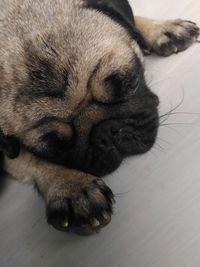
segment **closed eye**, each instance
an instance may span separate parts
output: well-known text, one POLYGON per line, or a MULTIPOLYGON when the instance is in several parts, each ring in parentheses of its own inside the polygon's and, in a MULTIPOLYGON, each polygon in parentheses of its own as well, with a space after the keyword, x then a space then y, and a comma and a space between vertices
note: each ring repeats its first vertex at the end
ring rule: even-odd
POLYGON ((66 69, 58 70, 54 64, 45 58, 41 58, 36 54, 30 54, 28 59, 27 60, 27 65, 29 72, 29 81, 28 88, 29 86, 28 94, 34 97, 35 98, 46 98, 44 97, 53 98, 63 98, 65 97, 65 93, 69 85, 68 77, 68 73, 66 69))
POLYGON ((123 89, 124 89, 123 83, 123 79, 120 74, 116 73, 113 72, 113 73, 104 79, 104 85, 112 99, 112 100, 114 99, 115 100, 121 98, 125 93, 123 89))
POLYGON ((140 82, 140 76, 138 75, 134 77, 132 85, 133 91, 135 93, 138 91, 140 82))
POLYGON ((118 98, 130 93, 131 92, 136 93, 139 88, 140 82, 140 76, 139 74, 127 73, 126 75, 122 75, 117 73, 113 73, 105 79, 104 78, 104 83, 107 88, 112 90, 113 91, 112 93, 116 96, 114 97, 118 97, 118 98))
POLYGON ((47 97, 50 98, 59 98, 61 99, 65 97, 65 94, 67 89, 69 85, 68 80, 68 76, 66 72, 63 76, 61 75, 57 75, 56 77, 56 74, 52 75, 46 75, 40 71, 35 71, 33 72, 32 73, 32 82, 31 95, 35 97, 36 98, 43 98, 47 97))
POLYGON ((42 126, 47 125, 50 123, 54 122, 67 123, 69 122, 66 119, 60 118, 53 116, 46 116, 48 117, 44 117, 39 120, 36 122, 34 124, 30 129, 30 130, 42 127, 42 126))

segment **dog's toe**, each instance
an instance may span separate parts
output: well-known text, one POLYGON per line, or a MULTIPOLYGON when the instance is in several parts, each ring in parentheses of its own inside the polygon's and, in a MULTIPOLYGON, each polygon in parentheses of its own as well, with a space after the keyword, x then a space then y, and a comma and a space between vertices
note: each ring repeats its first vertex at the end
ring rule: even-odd
POLYGON ((163 24, 162 30, 161 31, 157 38, 154 42, 153 47, 153 51, 162 56, 168 56, 172 54, 180 52, 185 50, 192 44, 196 41, 199 35, 199 27, 194 23, 190 21, 184 20, 182 20, 178 19, 180 20, 168 21, 163 24))
POLYGON ((80 190, 71 194, 67 197, 63 197, 54 201, 50 202, 47 206, 47 219, 48 223, 58 230, 63 231, 72 231, 82 235, 87 235, 92 234, 98 232, 101 228, 105 226, 110 222, 112 213, 113 211, 114 197, 112 192, 100 178, 98 178, 86 184, 85 183, 85 187, 80 188, 80 190))

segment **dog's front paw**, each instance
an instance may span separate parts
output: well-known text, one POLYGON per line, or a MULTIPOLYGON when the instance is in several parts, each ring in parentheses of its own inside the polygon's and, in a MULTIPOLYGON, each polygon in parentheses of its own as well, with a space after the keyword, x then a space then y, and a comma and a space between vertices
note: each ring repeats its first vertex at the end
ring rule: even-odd
POLYGON ((86 182, 80 184, 74 183, 63 185, 58 194, 57 188, 56 196, 60 195, 55 199, 50 201, 47 205, 47 221, 55 228, 62 231, 73 231, 79 234, 86 235, 94 233, 99 231, 99 230, 110 222, 112 213, 113 211, 114 197, 112 192, 103 181, 99 178, 93 178, 95 179, 84 181, 86 182))
POLYGON ((152 44, 152 50, 158 54, 162 56, 168 56, 174 53, 178 53, 179 52, 187 49, 190 45, 196 41, 199 35, 199 27, 194 23, 190 21, 178 19, 176 20, 172 20, 157 24, 154 29, 154 40, 152 44))

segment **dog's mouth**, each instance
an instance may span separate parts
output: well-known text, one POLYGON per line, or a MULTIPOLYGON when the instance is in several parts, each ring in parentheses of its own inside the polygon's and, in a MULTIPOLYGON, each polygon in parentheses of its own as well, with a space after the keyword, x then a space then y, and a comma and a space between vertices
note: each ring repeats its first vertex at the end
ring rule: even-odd
POLYGON ((100 124, 94 128, 91 134, 89 147, 86 154, 85 158, 85 162, 83 170, 97 176, 103 176, 112 172, 116 170, 119 166, 124 158, 130 156, 145 153, 151 149, 155 142, 157 136, 158 126, 158 115, 154 114, 148 118, 148 120, 138 123, 134 118, 130 118, 126 120, 119 120, 107 121, 100 124))

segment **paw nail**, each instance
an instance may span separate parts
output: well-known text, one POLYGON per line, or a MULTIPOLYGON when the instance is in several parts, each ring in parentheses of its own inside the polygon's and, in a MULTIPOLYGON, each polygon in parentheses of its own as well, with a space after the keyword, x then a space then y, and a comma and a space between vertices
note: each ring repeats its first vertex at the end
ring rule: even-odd
POLYGON ((69 224, 68 222, 65 222, 63 226, 66 228, 70 225, 69 224))
POLYGON ((100 226, 100 222, 96 219, 95 218, 92 222, 92 226, 95 227, 96 227, 100 226))
POLYGON ((104 219, 109 220, 110 219, 110 215, 106 212, 103 212, 103 215, 104 219))

